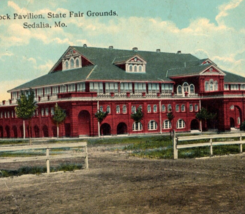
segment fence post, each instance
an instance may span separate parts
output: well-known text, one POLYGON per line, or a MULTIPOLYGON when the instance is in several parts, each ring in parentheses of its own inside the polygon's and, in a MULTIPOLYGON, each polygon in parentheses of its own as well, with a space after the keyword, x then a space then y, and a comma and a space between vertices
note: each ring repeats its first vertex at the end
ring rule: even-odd
POLYGON ((89 168, 88 161, 88 154, 87 149, 87 145, 86 143, 85 150, 86 155, 85 162, 85 168, 88 169, 89 168))
MULTIPOLYGON (((243 144, 241 142, 240 147, 240 153, 244 152, 243 151, 243 144)), ((240 132, 240 141, 242 141, 242 136, 240 132)))
POLYGON ((50 168, 49 155, 49 149, 47 146, 46 153, 46 162, 47 170, 47 174, 51 173, 50 172, 50 168))
POLYGON ((213 152, 212 139, 210 139, 210 155, 213 156, 213 152))
POLYGON ((177 144, 177 140, 176 135, 174 129, 173 132, 173 145, 174 159, 178 159, 178 153, 177 144))

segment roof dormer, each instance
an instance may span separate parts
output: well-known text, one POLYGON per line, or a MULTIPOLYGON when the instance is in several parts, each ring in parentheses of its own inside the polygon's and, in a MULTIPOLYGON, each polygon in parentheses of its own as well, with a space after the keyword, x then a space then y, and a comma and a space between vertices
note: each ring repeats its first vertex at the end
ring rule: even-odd
POLYGON ((146 71, 146 64, 147 64, 145 60, 139 56, 137 55, 134 56, 122 61, 121 60, 114 63, 114 64, 119 66, 119 67, 124 69, 127 73, 145 73, 146 71))

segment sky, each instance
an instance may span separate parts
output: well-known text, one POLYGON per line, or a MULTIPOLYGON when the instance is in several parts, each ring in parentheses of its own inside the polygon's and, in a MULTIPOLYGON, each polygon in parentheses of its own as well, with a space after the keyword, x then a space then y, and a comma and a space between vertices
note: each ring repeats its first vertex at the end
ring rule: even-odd
POLYGON ((200 58, 209 58, 224 70, 245 76, 245 0, 128 0, 51 0, 0 0, 0 7, 0 100, 9 100, 10 94, 6 91, 40 76, 47 74, 52 67, 70 45, 79 46, 83 45, 106 48, 112 45, 116 49, 131 49, 136 46, 140 50, 154 51, 159 48, 163 52, 176 52, 180 50, 184 53, 190 53, 200 58), (26 19, 27 14, 38 17, 34 19, 26 19), (41 24, 49 27, 43 28, 32 28, 41 24), (101 16, 104 12, 109 12, 110 16, 101 16))

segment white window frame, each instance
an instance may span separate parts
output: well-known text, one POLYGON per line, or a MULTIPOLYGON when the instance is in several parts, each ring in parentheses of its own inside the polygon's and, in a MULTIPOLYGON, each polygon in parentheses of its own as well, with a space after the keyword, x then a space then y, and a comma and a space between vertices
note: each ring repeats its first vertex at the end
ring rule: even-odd
POLYGON ((148 124, 148 130, 157 130, 158 126, 156 121, 154 120, 150 120, 148 124))
MULTIPOLYGON (((80 92, 85 92, 86 89, 85 82, 81 82, 83 83, 77 83, 77 91, 80 92)), ((102 86, 103 86, 103 85, 102 84, 102 86)))
POLYGON ((155 105, 157 104, 153 105, 153 112, 156 113, 157 113, 157 105, 155 105))
POLYGON ((190 104, 189 107, 189 111, 192 112, 193 112, 193 108, 194 110, 193 105, 194 104, 190 104))
POLYGON ((117 105, 116 108, 116 113, 119 114, 120 114, 120 105, 117 105))
POLYGON ((45 87, 44 90, 44 96, 52 95, 51 94, 51 87, 45 87))
POLYGON ((198 112, 199 109, 198 104, 195 104, 195 112, 198 112))
POLYGON ((122 110, 124 115, 125 114, 127 113, 127 106, 125 105, 124 104, 122 110))
POLYGON ((185 127, 185 121, 182 119, 178 119, 177 123, 177 127, 176 125, 177 129, 184 129, 185 127))
POLYGON ((52 95, 55 95, 59 93, 59 89, 58 86, 53 86, 52 89, 52 95))
POLYGON ((149 103, 147 106, 147 113, 151 113, 151 105, 149 103))
POLYGON ((185 112, 185 105, 183 103, 181 106, 181 112, 185 112))
POLYGON ((229 90, 229 84, 224 84, 224 90, 229 90))
POLYGON ((132 105, 131 108, 131 113, 134 113, 132 114, 136 113, 136 106, 132 105))
POLYGON ((68 87, 68 92, 75 92, 76 90, 75 84, 69 84, 68 87))
POLYGON ((60 88, 60 93, 66 93, 67 92, 67 88, 66 85, 61 85, 60 88))
POLYGON ((166 108, 164 104, 163 103, 161 108, 162 112, 166 112, 166 108))
POLYGON ((175 106, 175 110, 176 112, 180 112, 180 109, 179 104, 176 104, 175 106))
POLYGON ((132 130, 135 131, 142 131, 143 130, 143 126, 141 122, 134 122, 132 126, 132 130))
POLYGON ((163 123, 163 129, 170 129, 172 126, 170 121, 168 120, 164 120, 163 123))
POLYGON ((111 112, 111 108, 108 104, 106 112, 107 110, 108 113, 109 115, 111 112))

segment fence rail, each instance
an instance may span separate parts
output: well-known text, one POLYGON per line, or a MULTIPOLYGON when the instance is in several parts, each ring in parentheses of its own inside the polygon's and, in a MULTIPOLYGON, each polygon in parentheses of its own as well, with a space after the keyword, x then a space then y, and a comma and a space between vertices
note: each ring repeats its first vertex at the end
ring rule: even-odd
POLYGON ((175 133, 174 132, 173 141, 173 147, 174 159, 178 159, 178 150, 181 149, 199 147, 204 147, 209 146, 210 148, 210 154, 212 157, 213 153, 213 146, 222 145, 239 145, 240 151, 241 154, 243 151, 243 144, 245 144, 245 140, 241 140, 243 139, 241 138, 245 136, 245 133, 233 134, 228 134, 210 135, 190 136, 177 137, 175 133), (202 140, 205 139, 209 140, 209 141, 204 143, 188 144, 178 145, 178 142, 185 141, 202 140), (216 142, 213 140, 220 138, 218 139, 235 138, 239 138, 239 140, 225 141, 220 141, 216 142))
POLYGON ((42 149, 46 149, 46 156, 25 157, 4 158, 0 158, 0 163, 7 163, 24 162, 33 161, 46 160, 47 172, 49 175, 50 171, 50 160, 59 159, 74 158, 81 157, 85 158, 85 168, 87 169, 89 168, 88 163, 88 161, 87 142, 79 142, 81 143, 76 143, 56 144, 39 145, 19 146, 10 146, 0 147, 0 152, 9 152, 14 151, 29 150, 42 149), (78 147, 84 147, 85 151, 83 152, 71 154, 53 155, 49 155, 50 149, 61 148, 76 148, 78 147))

